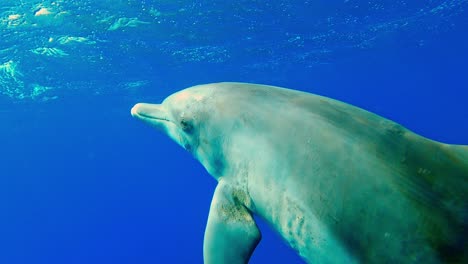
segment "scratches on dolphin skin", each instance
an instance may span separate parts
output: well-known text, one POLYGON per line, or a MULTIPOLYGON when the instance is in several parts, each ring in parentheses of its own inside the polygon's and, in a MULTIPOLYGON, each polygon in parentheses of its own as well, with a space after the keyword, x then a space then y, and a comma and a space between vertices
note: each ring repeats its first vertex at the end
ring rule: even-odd
POLYGON ((233 187, 225 187, 224 194, 228 199, 228 203, 220 203, 217 208, 219 213, 218 215, 222 217, 225 221, 230 222, 230 221, 237 222, 241 222, 250 220, 251 216, 248 209, 246 205, 248 205, 251 203, 248 195, 243 190, 233 187))
POLYGON ((422 225, 421 232, 427 240, 433 249, 435 249, 440 258, 455 263, 467 258, 467 241, 468 205, 466 199, 466 189, 468 181, 467 159, 462 155, 451 149, 457 150, 460 146, 452 145, 446 148, 446 145, 421 145, 425 148, 421 147, 417 148, 412 145, 408 146, 406 155, 407 159, 405 168, 413 173, 414 177, 408 177, 402 191, 409 199, 421 211, 427 212, 432 217, 423 217, 424 225, 422 225))
POLYGON ((424 168, 420 167, 417 172, 419 175, 428 175, 432 172, 428 169, 424 168))
POLYGON ((242 205, 235 203, 237 204, 223 204, 221 205, 217 208, 220 216, 222 216, 224 221, 229 222, 241 222, 250 219, 250 216, 242 205))
MULTIPOLYGON (((289 196, 283 191, 278 205, 285 209, 283 212, 275 213, 274 211, 268 212, 272 214, 272 225, 276 226, 281 235, 294 250, 302 257, 309 260, 322 260, 326 257, 329 263, 356 263, 355 257, 349 254, 344 247, 336 238, 326 225, 322 223, 317 216, 318 213, 305 212, 303 205, 293 197, 289 196), (329 252, 333 249, 334 255, 324 255, 329 252), (304 248, 309 249, 304 251, 304 248)), ((336 216, 332 216, 336 221, 340 221, 336 216)), ((321 214, 327 214, 323 210, 321 214)))
POLYGON ((300 248, 312 243, 316 246, 318 246, 321 239, 315 234, 308 234, 307 230, 312 230, 309 223, 307 223, 306 218, 307 216, 303 213, 304 211, 299 204, 292 199, 286 195, 283 195, 282 204, 286 211, 280 214, 276 215, 276 221, 278 221, 282 228, 281 229, 285 234, 286 239, 293 249, 297 251, 300 248))

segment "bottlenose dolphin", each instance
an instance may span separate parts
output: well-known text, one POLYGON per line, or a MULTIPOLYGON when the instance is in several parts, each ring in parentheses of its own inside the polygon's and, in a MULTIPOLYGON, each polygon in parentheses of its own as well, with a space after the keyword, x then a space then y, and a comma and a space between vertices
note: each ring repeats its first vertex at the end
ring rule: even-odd
POLYGON ((468 205, 468 146, 443 144, 420 136, 391 121, 351 105, 328 98, 303 92, 278 87, 241 83, 217 83, 191 87, 171 95, 160 104, 137 103, 130 112, 133 116, 161 130, 192 154, 218 182, 211 205, 205 232, 203 251, 205 263, 220 264, 247 263, 262 236, 252 215, 261 216, 307 263, 468 263, 467 235, 468 205))

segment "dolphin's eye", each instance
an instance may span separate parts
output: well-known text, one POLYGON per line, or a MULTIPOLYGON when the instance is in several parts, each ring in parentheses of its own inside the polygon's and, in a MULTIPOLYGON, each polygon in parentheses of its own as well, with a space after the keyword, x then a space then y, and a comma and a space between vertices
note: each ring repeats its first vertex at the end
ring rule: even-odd
POLYGON ((192 123, 184 119, 182 119, 180 123, 181 125, 182 130, 186 132, 187 133, 192 133, 193 131, 193 127, 192 123))

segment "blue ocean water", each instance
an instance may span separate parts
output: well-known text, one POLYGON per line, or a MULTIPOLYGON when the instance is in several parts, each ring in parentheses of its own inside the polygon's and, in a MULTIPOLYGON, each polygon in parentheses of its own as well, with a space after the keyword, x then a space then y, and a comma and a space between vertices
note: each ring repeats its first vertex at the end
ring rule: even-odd
MULTIPOLYGON (((159 102, 171 93, 196 84, 224 81, 254 82, 286 87, 324 95, 356 105, 391 119, 424 136, 448 143, 468 144, 468 0, 416 0, 250 1, 207 1, 83 0, 67 1, 1 0, 0 8, 0 263, 202 263, 203 235, 211 199, 216 183, 198 162, 164 135, 133 119, 129 109, 137 102, 159 102)), ((250 263, 304 263, 267 225, 261 224, 263 238, 250 263)))

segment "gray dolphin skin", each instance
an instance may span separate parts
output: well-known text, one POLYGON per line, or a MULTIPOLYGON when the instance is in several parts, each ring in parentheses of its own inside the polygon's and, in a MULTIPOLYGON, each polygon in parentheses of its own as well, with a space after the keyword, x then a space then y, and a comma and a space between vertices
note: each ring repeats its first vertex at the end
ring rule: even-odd
POLYGON ((467 231, 468 213, 468 146, 443 144, 420 136, 391 121, 356 107, 328 98, 303 92, 270 86, 242 83, 217 83, 191 87, 171 95, 160 104, 136 104, 130 112, 133 116, 161 130, 195 157, 218 182, 211 205, 205 232, 203 251, 204 262, 210 264, 225 264, 247 263, 262 237, 254 219, 254 215, 261 217, 308 263, 468 263, 467 231))

